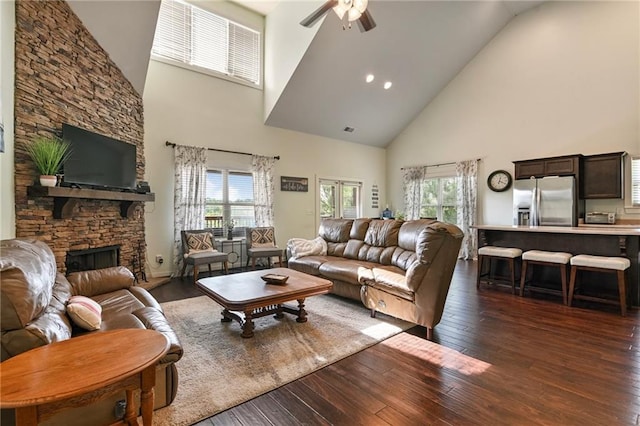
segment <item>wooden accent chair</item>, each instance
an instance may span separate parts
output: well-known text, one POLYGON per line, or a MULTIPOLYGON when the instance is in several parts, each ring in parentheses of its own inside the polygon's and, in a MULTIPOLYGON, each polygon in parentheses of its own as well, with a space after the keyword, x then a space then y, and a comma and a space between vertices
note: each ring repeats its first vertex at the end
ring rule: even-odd
POLYGON ((208 265, 209 272, 211 273, 211 263, 221 263, 225 273, 228 273, 228 253, 219 252, 215 248, 215 241, 212 233, 209 229, 204 230, 185 230, 181 231, 181 235, 183 254, 183 265, 181 273, 181 279, 184 275, 187 265, 193 265, 193 281, 195 285, 198 278, 198 268, 202 265, 208 265))
POLYGON ((279 260, 279 266, 282 266, 282 260, 283 250, 276 245, 275 238, 275 232, 274 227, 255 227, 247 229, 247 236, 246 240, 247 248, 247 266, 249 265, 249 261, 251 261, 252 269, 255 269, 255 263, 257 258, 267 258, 269 269, 271 266, 271 258, 277 256, 279 260))

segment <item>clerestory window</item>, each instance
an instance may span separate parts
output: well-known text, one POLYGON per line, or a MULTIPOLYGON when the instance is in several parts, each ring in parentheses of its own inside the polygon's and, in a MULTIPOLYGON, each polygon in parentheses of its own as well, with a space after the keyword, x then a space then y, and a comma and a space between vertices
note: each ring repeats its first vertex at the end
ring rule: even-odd
POLYGON ((153 58, 190 69, 218 76, 255 87, 261 87, 261 33, 257 31, 180 0, 162 0, 152 51, 153 58))

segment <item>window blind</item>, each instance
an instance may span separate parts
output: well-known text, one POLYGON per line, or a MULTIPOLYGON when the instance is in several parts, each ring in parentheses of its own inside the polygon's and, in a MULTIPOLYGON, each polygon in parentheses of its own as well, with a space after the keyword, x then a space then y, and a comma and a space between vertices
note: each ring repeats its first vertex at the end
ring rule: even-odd
POLYGON ((216 72, 259 86, 261 74, 261 36, 259 32, 226 19, 208 11, 178 0, 162 0, 152 51, 155 56, 178 62, 183 65, 202 68, 216 72))
POLYGON ((633 156, 631 159, 631 191, 632 205, 636 206, 640 206, 640 155, 638 156, 633 156))

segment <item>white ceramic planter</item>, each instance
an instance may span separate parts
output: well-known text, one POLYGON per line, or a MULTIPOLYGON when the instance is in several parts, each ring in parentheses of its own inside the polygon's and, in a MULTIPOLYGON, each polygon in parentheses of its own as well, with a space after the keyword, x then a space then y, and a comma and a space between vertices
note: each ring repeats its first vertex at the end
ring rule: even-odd
POLYGON ((42 186, 51 187, 55 187, 57 182, 57 177, 54 175, 41 175, 40 178, 40 183, 42 186))

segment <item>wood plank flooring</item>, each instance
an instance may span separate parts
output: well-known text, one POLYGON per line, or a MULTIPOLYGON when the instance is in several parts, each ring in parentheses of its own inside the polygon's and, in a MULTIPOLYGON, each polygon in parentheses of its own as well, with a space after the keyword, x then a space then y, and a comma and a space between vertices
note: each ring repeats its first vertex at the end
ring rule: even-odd
MULTIPOLYGON (((435 328, 433 341, 424 340, 425 328, 417 327, 273 391, 200 422, 198 426, 225 425, 577 425, 640 425, 640 313, 632 308, 624 319, 615 307, 581 302, 571 308, 562 305, 561 298, 537 294, 521 297, 512 295, 509 290, 482 286, 478 292, 475 286, 475 262, 458 261, 442 322, 435 328)), ((161 300, 201 295, 186 281, 169 284, 151 291, 161 300)))

